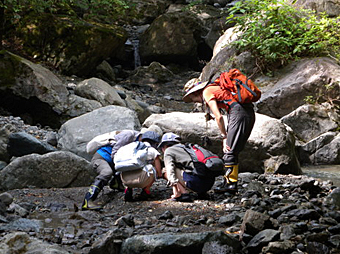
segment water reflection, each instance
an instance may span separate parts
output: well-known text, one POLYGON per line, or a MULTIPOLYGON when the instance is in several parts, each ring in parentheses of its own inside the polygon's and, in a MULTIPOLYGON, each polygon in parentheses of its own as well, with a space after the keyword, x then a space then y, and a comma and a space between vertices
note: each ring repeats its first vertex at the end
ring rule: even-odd
POLYGON ((314 166, 302 167, 302 170, 305 175, 316 178, 322 180, 328 180, 332 181, 335 186, 340 187, 340 165, 321 165, 317 166, 314 166))

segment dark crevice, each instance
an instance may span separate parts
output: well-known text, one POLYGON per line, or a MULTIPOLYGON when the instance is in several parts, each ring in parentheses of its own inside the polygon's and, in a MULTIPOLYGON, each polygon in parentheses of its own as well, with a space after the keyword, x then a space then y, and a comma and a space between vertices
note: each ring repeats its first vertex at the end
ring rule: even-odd
POLYGON ((25 124, 34 125, 48 126, 54 129, 59 129, 61 125, 60 120, 60 116, 55 112, 52 109, 47 103, 42 102, 38 99, 36 97, 32 97, 28 99, 16 96, 13 93, 9 92, 0 91, 0 99, 1 97, 0 106, 3 110, 10 112, 13 116, 21 118, 25 123, 25 124))

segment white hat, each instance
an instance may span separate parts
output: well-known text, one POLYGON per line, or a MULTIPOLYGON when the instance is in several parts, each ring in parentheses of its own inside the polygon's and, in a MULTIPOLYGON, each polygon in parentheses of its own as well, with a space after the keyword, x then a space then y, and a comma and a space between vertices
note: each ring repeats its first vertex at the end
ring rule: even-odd
POLYGON ((181 139, 178 135, 171 132, 167 132, 169 133, 165 133, 162 137, 161 142, 158 146, 158 148, 160 148, 165 144, 163 143, 170 142, 174 142, 179 143, 181 139))

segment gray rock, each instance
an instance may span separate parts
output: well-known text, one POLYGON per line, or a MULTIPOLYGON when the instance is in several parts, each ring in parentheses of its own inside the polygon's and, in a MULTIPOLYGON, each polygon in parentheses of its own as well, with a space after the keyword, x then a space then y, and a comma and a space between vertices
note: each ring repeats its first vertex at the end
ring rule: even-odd
POLYGON ((72 119, 64 123, 58 131, 59 138, 58 143, 58 149, 66 150, 76 154, 90 161, 92 156, 86 153, 86 146, 89 141, 96 136, 109 132, 117 130, 131 129, 132 130, 139 130, 141 126, 139 121, 138 121, 136 113, 127 108, 118 106, 107 106, 94 111, 72 119))
POLYGON ((279 231, 271 229, 265 229, 254 236, 247 245, 246 248, 246 249, 252 253, 258 253, 261 251, 262 247, 266 246, 269 242, 272 242, 278 240, 280 233, 279 231))
POLYGON ((14 133, 10 134, 8 143, 7 147, 8 153, 12 156, 18 157, 33 153, 42 154, 48 153, 50 152, 57 151, 57 149, 46 142, 38 140, 38 139, 31 135, 26 133, 27 132, 16 132, 18 133, 14 133))
POLYGON ((39 230, 43 227, 43 223, 41 221, 33 219, 34 220, 23 218, 19 218, 19 219, 12 221, 7 224, 3 225, 0 225, 0 232, 3 231, 24 231, 28 232, 32 231, 39 232, 39 230))
POLYGON ((332 141, 318 150, 310 157, 312 162, 317 165, 322 164, 340 164, 340 134, 338 134, 332 141))
POLYGON ((329 197, 334 205, 340 208, 340 188, 338 188, 340 187, 336 188, 333 190, 332 191, 329 196, 329 197))
POLYGON ((243 218, 242 224, 241 227, 241 232, 246 234, 255 235, 261 231, 265 229, 272 228, 273 226, 269 216, 265 214, 261 213, 251 210, 247 210, 243 218))
MULTIPOLYGON (((261 173, 265 172, 269 173, 300 174, 302 173, 295 151, 295 140, 292 132, 283 124, 280 121, 261 114, 256 114, 256 122, 244 151, 241 152, 239 160, 240 162, 239 168, 240 172, 257 172, 261 173)), ((165 114, 154 114, 147 118, 143 124, 147 127, 153 124, 158 125, 165 132, 173 132, 179 134, 185 142, 197 143, 203 145, 203 137, 208 137, 213 144, 205 147, 221 156, 222 139, 219 134, 219 130, 215 121, 209 121, 207 129, 204 113, 190 113, 174 112, 165 114)), ((225 122, 227 122, 227 117, 224 118, 225 122)))
POLYGON ((302 140, 307 142, 317 137, 326 132, 335 130, 338 126, 339 118, 336 114, 334 109, 327 103, 319 105, 303 105, 298 108, 287 115, 281 118, 281 121, 291 127, 298 139, 302 140))
POLYGON ((201 253, 204 245, 209 242, 217 242, 221 245, 227 245, 234 250, 227 253, 238 253, 240 250, 240 245, 239 241, 226 234, 221 231, 214 232, 191 233, 183 234, 179 234, 169 233, 150 235, 138 235, 127 239, 123 242, 120 254, 147 253, 155 253, 156 250, 159 253, 175 253, 173 252, 182 253, 201 253))
POLYGON ((290 2, 293 2, 295 6, 313 10, 317 13, 326 12, 326 14, 332 17, 336 17, 340 15, 340 4, 338 1, 320 0, 298 0, 296 1, 290 0, 290 2))
POLYGON ((50 188, 55 187, 60 188, 86 186, 89 185, 94 178, 95 174, 88 161, 72 153, 64 151, 56 151, 58 152, 53 152, 43 155, 33 154, 20 157, 15 159, 6 167, 0 171, 0 178, 3 179, 0 183, 0 189, 5 190, 33 187, 40 188, 50 188))
POLYGON ((13 202, 13 197, 10 193, 4 192, 5 193, 1 193, 0 196, 0 201, 4 203, 7 207, 8 206, 13 202))
POLYGON ((69 252, 56 245, 45 242, 42 241, 29 236, 26 232, 17 232, 11 233, 6 235, 0 239, 0 253, 30 253, 59 254, 69 254, 69 252))
POLYGON ((262 94, 261 98, 257 103, 258 112, 273 117, 280 118, 290 113, 305 103, 304 99, 308 96, 312 96, 316 99, 321 94, 327 95, 329 100, 334 99, 339 95, 339 89, 338 85, 340 74, 340 67, 334 59, 324 57, 319 58, 303 59, 293 63, 280 71, 276 78, 279 80, 270 82, 266 89, 262 89, 262 94))
POLYGON ((75 91, 76 95, 78 95, 91 100, 95 100, 101 103, 102 106, 116 105, 121 106, 125 106, 125 103, 121 98, 114 88, 111 86, 106 82, 100 79, 96 78, 91 78, 83 81, 79 83, 76 87, 75 91))

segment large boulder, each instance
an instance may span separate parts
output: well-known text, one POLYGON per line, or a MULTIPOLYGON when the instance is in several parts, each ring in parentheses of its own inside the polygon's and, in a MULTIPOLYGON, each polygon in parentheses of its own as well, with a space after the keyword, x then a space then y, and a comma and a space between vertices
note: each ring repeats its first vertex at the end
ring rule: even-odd
MULTIPOLYGON (((250 137, 245 148, 240 154, 240 163, 239 167, 240 171, 267 173, 298 174, 302 173, 295 151, 295 139, 291 130, 278 120, 261 114, 256 114, 256 122, 250 137)), ((174 132, 181 136, 185 142, 197 143, 222 156, 221 146, 222 147, 220 132, 215 121, 209 121, 206 126, 205 118, 203 113, 188 113, 174 112, 160 115, 154 114, 147 118, 143 125, 147 127, 153 124, 157 125, 165 132, 174 132), (204 144, 207 136, 211 141, 210 145, 204 144)), ((227 124, 227 118, 225 115, 224 119, 227 124)))
POLYGON ((121 27, 114 25, 101 25, 97 23, 89 23, 74 16, 63 17, 56 15, 42 13, 36 17, 31 14, 26 15, 21 21, 22 26, 18 26, 18 33, 23 42, 23 49, 27 54, 40 60, 47 61, 57 68, 63 73, 69 75, 86 76, 93 75, 96 68, 104 60, 123 50, 125 42, 127 38, 127 32, 121 27))
POLYGON ((141 126, 139 121, 135 112, 125 107, 115 106, 112 105, 100 108, 91 112, 78 117, 76 117, 64 123, 59 130, 58 134, 59 138, 57 147, 60 149, 72 152, 90 161, 91 156, 86 153, 86 145, 91 139, 98 135, 117 130, 122 130, 126 129, 135 130, 139 130, 141 126))
POLYGON ((198 45, 202 40, 202 25, 201 20, 191 13, 187 12, 175 12, 171 13, 166 13, 156 18, 149 27, 142 35, 140 39, 140 55, 143 63, 149 63, 153 61, 157 61, 163 64, 173 63, 184 64, 186 63, 192 66, 198 65, 197 49, 198 45))
POLYGON ((129 3, 130 3, 132 7, 127 10, 126 11, 126 17, 130 20, 131 20, 133 24, 138 25, 150 24, 150 23, 160 15, 166 11, 166 9, 169 5, 169 1, 163 0, 156 0, 158 1, 150 0, 130 0, 129 3))
POLYGON ((6 51, 0 52, 0 94, 2 107, 17 115, 24 114, 31 120, 31 124, 39 123, 42 125, 47 125, 54 128, 59 128, 62 122, 66 119, 83 114, 101 106, 99 102, 82 98, 78 96, 70 94, 66 87, 63 83, 60 78, 47 69, 39 65, 6 51))
POLYGON ((80 96, 91 100, 95 100, 101 103, 102 106, 115 105, 122 106, 126 106, 125 102, 124 101, 119 95, 115 89, 106 82, 100 79, 96 78, 92 78, 84 80, 77 85, 75 89, 75 93, 80 96))
POLYGON ((328 15, 332 17, 336 17, 340 15, 340 1, 338 0, 290 0, 289 2, 293 2, 295 6, 313 10, 317 13, 321 13, 324 12, 328 14, 328 15))
POLYGON ((263 92, 260 100, 257 104, 258 112, 272 117, 279 118, 283 117, 304 104, 306 99, 322 102, 334 99, 339 99, 340 93, 340 88, 339 84, 340 80, 340 67, 336 61, 336 60, 326 57, 319 57, 321 58, 304 59, 294 62, 276 74, 275 77, 277 81, 272 82, 267 87, 263 88, 263 92))
POLYGON ((213 80, 217 78, 220 74, 220 73, 228 70, 232 68, 237 68, 243 71, 247 75, 252 78, 250 75, 257 72, 258 68, 254 57, 251 53, 246 51, 241 53, 237 51, 235 47, 229 45, 238 38, 240 33, 236 27, 231 27, 226 30, 218 39, 215 44, 213 50, 213 55, 210 61, 206 65, 203 69, 200 78, 203 81, 213 80))
POLYGON ((311 140, 305 144, 297 146, 298 153, 300 162, 303 164, 308 165, 312 164, 317 165, 327 165, 332 164, 336 165, 340 164, 340 136, 338 132, 327 132, 311 140))
POLYGON ((59 188, 88 186, 95 177, 93 169, 88 161, 72 153, 65 151, 57 151, 42 155, 34 154, 26 155, 15 159, 2 170, 0 172, 0 178, 2 179, 0 183, 0 190, 6 190, 26 188, 59 188))
POLYGON ((334 131, 339 128, 339 123, 340 121, 339 116, 329 103, 324 103, 320 105, 313 105, 307 104, 301 106, 287 115, 281 118, 281 121, 291 127, 298 139, 302 141, 307 142, 329 131, 334 131))

